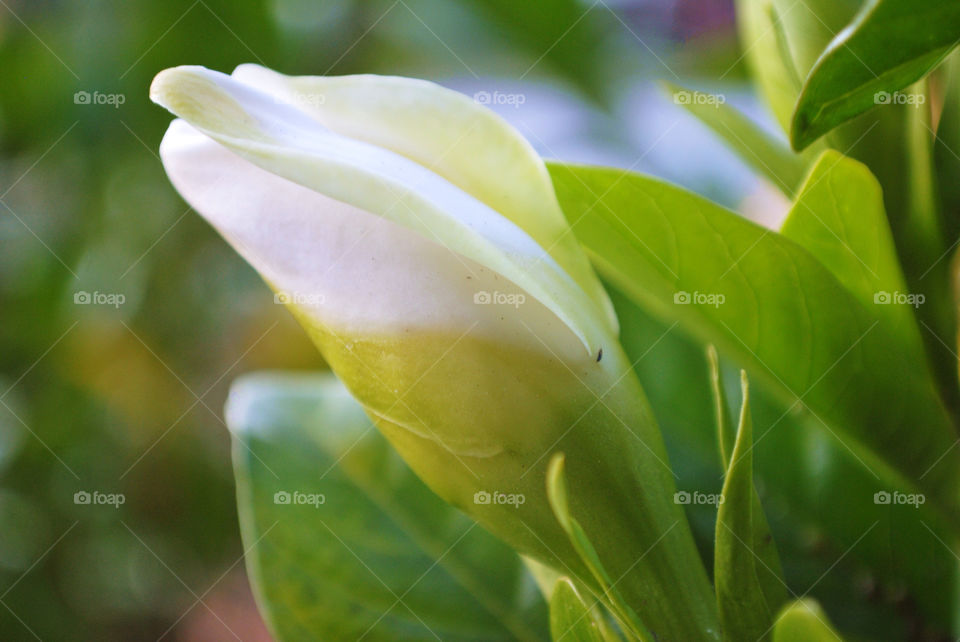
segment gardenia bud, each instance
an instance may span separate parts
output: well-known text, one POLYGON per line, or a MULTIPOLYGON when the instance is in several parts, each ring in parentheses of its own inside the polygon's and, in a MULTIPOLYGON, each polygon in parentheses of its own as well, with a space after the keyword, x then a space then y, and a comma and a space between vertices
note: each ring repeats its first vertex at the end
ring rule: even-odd
POLYGON ((644 621, 665 640, 713 639, 716 629, 712 594, 680 508, 672 503, 674 487, 659 433, 630 365, 618 344, 616 320, 606 294, 565 221, 543 163, 524 139, 492 112, 455 92, 415 79, 369 76, 292 78, 246 64, 229 76, 199 67, 177 67, 158 74, 150 97, 176 115, 161 145, 161 158, 174 186, 263 277, 304 326, 332 368, 414 470, 443 498, 458 506, 521 551, 592 583, 553 514, 545 497, 545 470, 552 451, 566 451, 571 503, 613 577, 624 576, 617 588, 639 605, 644 621), (474 501, 486 492, 517 501, 474 501))

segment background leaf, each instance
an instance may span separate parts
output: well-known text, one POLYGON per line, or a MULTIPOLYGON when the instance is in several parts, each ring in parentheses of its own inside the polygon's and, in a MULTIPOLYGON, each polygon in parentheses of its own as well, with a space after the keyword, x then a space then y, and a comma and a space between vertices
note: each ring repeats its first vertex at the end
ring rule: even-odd
POLYGON ((677 100, 679 96, 690 96, 697 93, 669 83, 662 83, 676 102, 706 125, 728 144, 744 161, 760 174, 766 177, 772 185, 789 197, 793 196, 806 174, 806 163, 804 159, 779 140, 762 129, 754 122, 728 103, 715 101, 677 100))
POLYGON ((909 305, 878 304, 877 293, 907 293, 907 286, 900 266, 889 225, 884 210, 881 186, 866 166, 833 150, 827 150, 820 155, 803 185, 781 229, 782 234, 799 244, 816 258, 862 303, 870 307, 879 316, 887 316, 905 341, 915 349, 921 344, 916 322, 909 305))
POLYGON ((753 437, 748 385, 746 375, 742 372, 742 388, 743 400, 735 444, 731 454, 722 493, 723 501, 718 505, 714 575, 719 610, 725 637, 729 639, 758 640, 767 639, 774 613, 786 596, 772 538, 753 484, 753 437), (760 573, 774 581, 761 583, 760 573), (771 567, 768 558, 775 566, 771 567))
POLYGON ((550 462, 547 475, 547 493, 552 510, 569 538, 572 545, 602 590, 605 603, 617 617, 622 625, 638 639, 646 641, 655 639, 633 609, 626 602, 616 588, 616 581, 610 577, 589 538, 577 519, 572 516, 568 504, 563 455, 559 453, 553 456, 550 462))
POLYGON ((712 397, 714 402, 714 412, 717 429, 717 435, 721 464, 725 471, 729 467, 731 457, 736 441, 737 433, 732 424, 729 407, 726 398, 718 354, 715 347, 711 343, 707 350, 707 359, 710 370, 710 380, 712 397))
POLYGON ((754 81, 758 84, 784 132, 789 133, 791 118, 803 80, 830 40, 855 16, 861 0, 805 0, 802 4, 787 0, 736 0, 737 16, 742 51, 750 65, 754 81))
MULTIPOLYGON (((958 406, 955 361, 933 333, 934 328, 953 328, 950 311, 937 308, 952 305, 944 294, 947 289, 931 278, 924 282, 923 290, 911 291, 904 277, 885 210, 881 186, 866 165, 829 149, 820 155, 781 229, 782 234, 798 243, 814 255, 848 290, 877 315, 887 319, 906 345, 921 353, 926 339, 927 351, 936 370, 941 395, 951 409, 958 406), (926 312, 924 317, 928 332, 920 333, 917 315, 922 311, 926 312)), ((941 337, 950 337, 950 331, 937 332, 941 337)), ((929 136, 929 129, 924 129, 923 134, 929 136)))
MULTIPOLYGON (((954 591, 957 563, 952 551, 937 539, 950 542, 950 528, 938 522, 929 502, 921 507, 877 505, 877 491, 915 492, 866 467, 844 444, 795 413, 759 385, 751 387, 751 402, 755 439, 755 483, 773 534, 791 592, 812 597, 824 605, 836 625, 860 639, 898 642, 920 627, 946 637, 955 615, 954 591)), ((678 323, 655 319, 611 286, 611 291, 622 326, 621 337, 660 423, 680 491, 720 493, 723 470, 717 455, 714 403, 704 348, 682 332, 678 323)), ((716 507, 692 502, 684 506, 705 563, 712 564, 715 534, 716 507)), ((741 393, 736 381, 739 370, 727 359, 721 359, 725 396, 731 406, 738 406, 741 393)), ((729 432, 735 436, 735 423, 729 432)))
POLYGON ((833 630, 825 614, 815 601, 808 599, 803 599, 792 603, 784 608, 777 618, 773 633, 773 642, 842 642, 842 638, 833 630))
POLYGON ((413 640, 474 640, 546 640, 546 610, 539 592, 515 552, 427 490, 374 429, 358 404, 332 375, 260 375, 247 376, 234 384, 228 403, 228 422, 233 433, 239 509, 248 565, 260 606, 275 635, 282 640, 320 639, 413 640), (277 493, 323 494, 325 502, 317 506, 275 502, 277 493))
POLYGON ((605 628, 603 624, 595 618, 590 607, 581 596, 570 579, 564 577, 557 581, 550 600, 550 628, 553 642, 604 642, 609 639, 604 632, 605 628))
POLYGON ((796 106, 791 128, 791 140, 795 149, 802 149, 838 125, 880 103, 874 96, 879 92, 893 93, 920 79, 938 64, 960 40, 960 4, 952 0, 930 0, 920 3, 903 0, 869 0, 847 29, 840 32, 828 46, 807 77, 796 106))
POLYGON ((704 342, 713 342, 773 390, 792 409, 802 409, 872 467, 884 462, 906 478, 922 484, 954 517, 958 508, 958 463, 952 450, 956 434, 939 399, 922 354, 900 339, 892 328, 857 299, 814 257, 790 240, 754 224, 698 196, 658 180, 619 170, 569 166, 553 163, 550 167, 560 201, 577 235, 602 273, 651 312, 676 321, 704 342))

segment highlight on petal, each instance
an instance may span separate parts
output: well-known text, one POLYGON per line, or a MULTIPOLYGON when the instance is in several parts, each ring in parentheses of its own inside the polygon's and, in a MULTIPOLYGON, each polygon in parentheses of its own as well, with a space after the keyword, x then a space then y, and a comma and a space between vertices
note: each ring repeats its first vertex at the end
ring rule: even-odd
MULTIPOLYGON (((386 333, 391 326, 397 331, 448 328, 457 333, 472 327, 471 333, 515 346, 530 343, 530 334, 522 325, 504 317, 498 305, 475 305, 476 294, 507 289, 496 273, 402 226, 279 177, 243 159, 179 118, 172 123, 159 150, 170 180, 185 199, 215 227, 280 295, 284 294, 315 321, 340 334, 386 333)), ((562 346, 579 346, 575 335, 550 311, 535 301, 523 302, 521 318, 558 352, 569 353, 562 346)))
POLYGON ((477 304, 478 293, 523 294, 497 273, 405 227, 292 182, 256 166, 178 118, 171 125, 159 149, 166 170, 177 191, 210 222, 287 302, 337 373, 372 416, 391 423, 460 455, 491 456, 506 448, 527 450, 538 434, 515 430, 517 426, 551 425, 558 397, 572 398, 576 393, 589 394, 561 363, 593 363, 592 357, 585 359, 581 341, 560 318, 534 298, 519 299, 517 307, 477 304))
MULTIPOLYGON (((521 227, 437 173, 389 149, 344 136, 323 126, 318 120, 277 97, 231 77, 199 67, 179 67, 159 73, 150 89, 152 99, 236 154, 269 173, 298 184, 332 200, 398 224, 503 277, 546 306, 572 330, 589 354, 597 354, 604 337, 610 336, 609 325, 596 303, 559 263, 521 227)), ((269 215, 261 224, 269 225, 269 215)))
POLYGON ((617 333, 617 321, 610 300, 570 228, 559 205, 545 164, 526 139, 499 115, 461 93, 421 79, 367 74, 343 76, 287 76, 256 64, 243 64, 237 67, 231 76, 307 113, 325 127, 341 135, 385 148, 423 165, 517 224, 554 258, 608 317, 613 335, 617 333))

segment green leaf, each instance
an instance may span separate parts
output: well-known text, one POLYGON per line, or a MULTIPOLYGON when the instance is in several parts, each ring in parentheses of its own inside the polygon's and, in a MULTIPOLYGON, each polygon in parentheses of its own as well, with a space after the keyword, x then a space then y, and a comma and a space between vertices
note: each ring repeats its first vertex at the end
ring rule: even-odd
POLYGON ((808 419, 822 425, 869 466, 887 466, 915 484, 920 484, 957 520, 960 455, 952 447, 956 437, 927 369, 925 356, 873 307, 869 308, 812 255, 790 239, 752 223, 707 200, 659 180, 619 170, 550 165, 559 198, 579 238, 602 273, 637 302, 663 318, 676 320, 701 341, 715 344, 776 393, 789 408, 808 411, 808 419))
POLYGON ((804 78, 825 47, 839 30, 852 19, 859 7, 860 0, 805 0, 801 3, 784 0, 736 0, 738 27, 744 55, 750 64, 752 75, 758 83, 777 120, 785 132, 789 131, 792 114, 804 78))
MULTIPOLYGON (((920 247, 915 248, 931 261, 937 260, 946 247, 944 243, 937 190, 936 170, 934 164, 934 127, 932 109, 922 107, 906 111, 906 167, 908 174, 909 195, 908 224, 916 229, 920 247)), ((909 89, 910 95, 922 97, 925 102, 932 100, 933 95, 930 91, 927 78, 912 85, 909 89)))
POLYGON ((719 359, 715 346, 711 344, 707 350, 707 356, 710 373, 711 392, 714 404, 714 412, 717 429, 717 436, 722 465, 725 470, 730 464, 730 459, 736 440, 736 433, 731 423, 729 407, 724 390, 722 375, 720 370, 719 359))
POLYGON ((857 15, 851 24, 834 38, 812 68, 800 93, 791 125, 791 141, 795 149, 802 149, 838 125, 889 99, 893 93, 922 78, 944 59, 960 38, 960 4, 953 0, 930 0, 919 3, 908 0, 870 0, 857 15))
POLYGON ((655 639, 632 608, 628 605, 615 587, 616 583, 608 574, 589 538, 578 521, 570 514, 564 470, 564 456, 557 452, 550 460, 547 475, 547 493, 549 502, 554 514, 569 538, 572 545, 588 569, 603 592, 604 601, 621 623, 639 639, 646 641, 655 639))
POLYGON ((784 608, 778 616, 773 632, 773 642, 842 642, 842 638, 834 631, 825 614, 816 602, 811 599, 802 599, 794 602, 784 608))
POLYGON ((715 99, 706 101, 690 99, 699 93, 668 83, 662 83, 676 102, 709 127, 719 136, 748 164, 765 177, 788 197, 792 197, 802 181, 806 172, 806 165, 803 159, 784 144, 760 128, 751 120, 726 102, 715 99))
POLYGON ((569 578, 563 577, 556 582, 550 601, 550 628, 553 642, 605 642, 611 639, 605 626, 588 604, 583 599, 569 578))
MULTIPOLYGON (((960 212, 960 180, 956 180, 960 173, 960 52, 955 51, 940 69, 943 92, 943 107, 937 126, 934 147, 934 166, 937 172, 937 183, 939 190, 939 200, 945 212, 960 212)), ((948 237, 955 238, 960 230, 960 221, 954 216, 946 219, 948 237)))
MULTIPOLYGON (((842 442, 804 422, 801 415, 791 415, 761 387, 751 386, 751 410, 756 444, 753 454, 757 490, 761 492, 780 559, 789 561, 790 579, 800 587, 808 587, 826 573, 826 579, 816 586, 816 597, 840 611, 861 613, 859 627, 847 618, 843 625, 862 639, 874 639, 877 633, 902 624, 901 616, 857 591, 836 570, 828 572, 843 551, 850 551, 845 559, 869 570, 880 585, 901 585, 926 622, 947 631, 956 608, 952 601, 956 561, 947 547, 940 546, 927 526, 946 542, 951 541, 950 528, 938 522, 929 502, 920 508, 877 505, 872 499, 879 490, 916 492, 887 479, 877 479, 842 442)), ((664 433, 672 466, 688 491, 714 489, 725 466, 717 455, 716 396, 711 394, 710 372, 703 348, 668 322, 655 319, 614 289, 610 289, 623 330, 621 340, 636 369, 664 433)), ((715 538, 716 507, 690 504, 684 507, 702 551, 713 551, 715 538)), ((723 362, 724 407, 739 403, 739 395, 734 395, 732 368, 723 362)), ((728 453, 733 449, 736 427, 735 419, 728 428, 730 437, 728 453)))
MULTIPOLYGON (((904 276, 885 209, 881 185, 866 166, 835 151, 825 151, 815 164, 781 229, 781 233, 797 242, 814 255, 855 296, 878 316, 886 318, 905 343, 918 353, 924 352, 924 337, 918 324, 918 314, 931 331, 944 338, 952 336, 954 324, 947 295, 948 287, 943 281, 948 261, 928 270, 928 277, 920 282, 922 289, 911 291, 904 276)), ((929 144, 920 147, 912 157, 917 168, 910 226, 915 231, 939 227, 936 212, 935 183, 929 163, 931 152, 929 144)), ((950 354, 937 343, 930 352, 946 400, 951 401, 956 384, 955 363, 950 354)), ((932 265, 943 252, 932 232, 919 234, 929 240, 924 254, 930 257, 926 265, 932 265)), ((931 137, 929 128, 915 124, 916 134, 922 138, 931 137)))
POLYGON ((914 350, 920 348, 921 341, 911 306, 884 303, 889 295, 892 301, 894 293, 907 294, 907 285, 901 269, 892 234, 885 212, 881 186, 866 166, 833 150, 821 153, 781 228, 782 235, 795 241, 819 260, 848 291, 877 315, 887 318, 914 350))
MULTIPOLYGON (((717 427, 722 463, 728 479, 731 473, 732 462, 737 464, 739 474, 746 475, 745 471, 752 470, 752 464, 738 461, 740 457, 752 459, 753 451, 752 446, 746 446, 745 454, 732 457, 744 425, 752 432, 752 413, 747 392, 746 375, 742 370, 742 403, 740 421, 735 431, 730 420, 718 357, 714 346, 709 345, 707 353, 711 374, 711 388, 717 420, 717 427)), ((772 610, 786 599, 785 584, 779 555, 757 489, 752 488, 751 525, 749 536, 741 539, 750 543, 751 550, 756 554, 759 564, 755 566, 755 573, 766 601, 772 610)))
POLYGON ((233 436, 241 530, 246 548, 248 569, 262 612, 278 640, 330 639, 409 640, 547 640, 545 604, 517 554, 430 492, 406 466, 372 426, 359 406, 332 375, 291 375, 259 374, 245 377, 232 386, 226 414, 233 436), (321 495, 325 501, 298 505, 296 498, 321 495))
POLYGON ((715 558, 715 583, 720 617, 725 639, 733 640, 767 640, 775 610, 787 598, 775 546, 753 483, 753 442, 747 373, 741 372, 743 400, 735 444, 731 453, 717 516, 715 558), (761 582, 761 573, 766 580, 761 582))

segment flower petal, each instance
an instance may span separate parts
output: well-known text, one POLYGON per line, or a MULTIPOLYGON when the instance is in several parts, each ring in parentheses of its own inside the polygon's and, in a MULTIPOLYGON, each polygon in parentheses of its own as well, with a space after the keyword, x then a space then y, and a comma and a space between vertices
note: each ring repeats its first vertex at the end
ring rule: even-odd
POLYGON ((517 320, 538 329, 538 335, 557 352, 568 353, 570 344, 579 345, 568 327, 549 310, 535 301, 516 307, 517 315, 504 315, 498 305, 476 305, 476 294, 505 287, 493 272, 400 225, 328 197, 257 167, 181 120, 172 122, 159 150, 171 182, 196 211, 204 216, 286 301, 304 310, 311 318, 343 335, 444 329, 449 332, 463 332, 472 327, 471 333, 515 345, 531 344, 531 336, 517 320))
POLYGON ((394 152, 335 134, 302 112, 231 77, 199 67, 179 67, 159 73, 150 89, 152 99, 239 155, 263 169, 335 199, 400 224, 504 276, 549 308, 573 330, 589 353, 595 353, 609 332, 605 322, 587 295, 550 255, 518 226, 440 176, 394 152))
MULTIPOLYGON (((582 344, 566 323, 532 297, 514 307, 476 304, 477 292, 507 292, 510 284, 494 272, 402 226, 326 196, 259 168, 179 119, 172 122, 159 151, 170 180, 185 199, 215 227, 279 294, 302 322, 338 374, 372 414, 462 455, 489 456, 506 448, 517 449, 530 437, 515 428, 517 420, 526 426, 543 423, 542 414, 551 412, 550 392, 535 387, 559 388, 555 377, 549 386, 541 381, 552 367, 568 385, 588 394, 560 362, 594 364, 584 356, 582 344), (501 352, 526 365, 505 372, 501 352), (531 385, 519 381, 527 370, 531 385), (507 376, 515 385, 501 386, 507 376), (449 385, 456 378, 462 385, 449 385)), ((565 398, 575 397, 576 389, 563 391, 565 398)))
POLYGON ((526 139, 496 113, 464 95, 431 82, 413 78, 372 75, 331 76, 287 76, 258 65, 246 64, 237 67, 232 77, 257 88, 302 111, 336 133, 388 149, 425 166, 520 226, 565 269, 608 318, 612 335, 617 333, 617 321, 611 302, 561 211, 545 164, 526 139))

